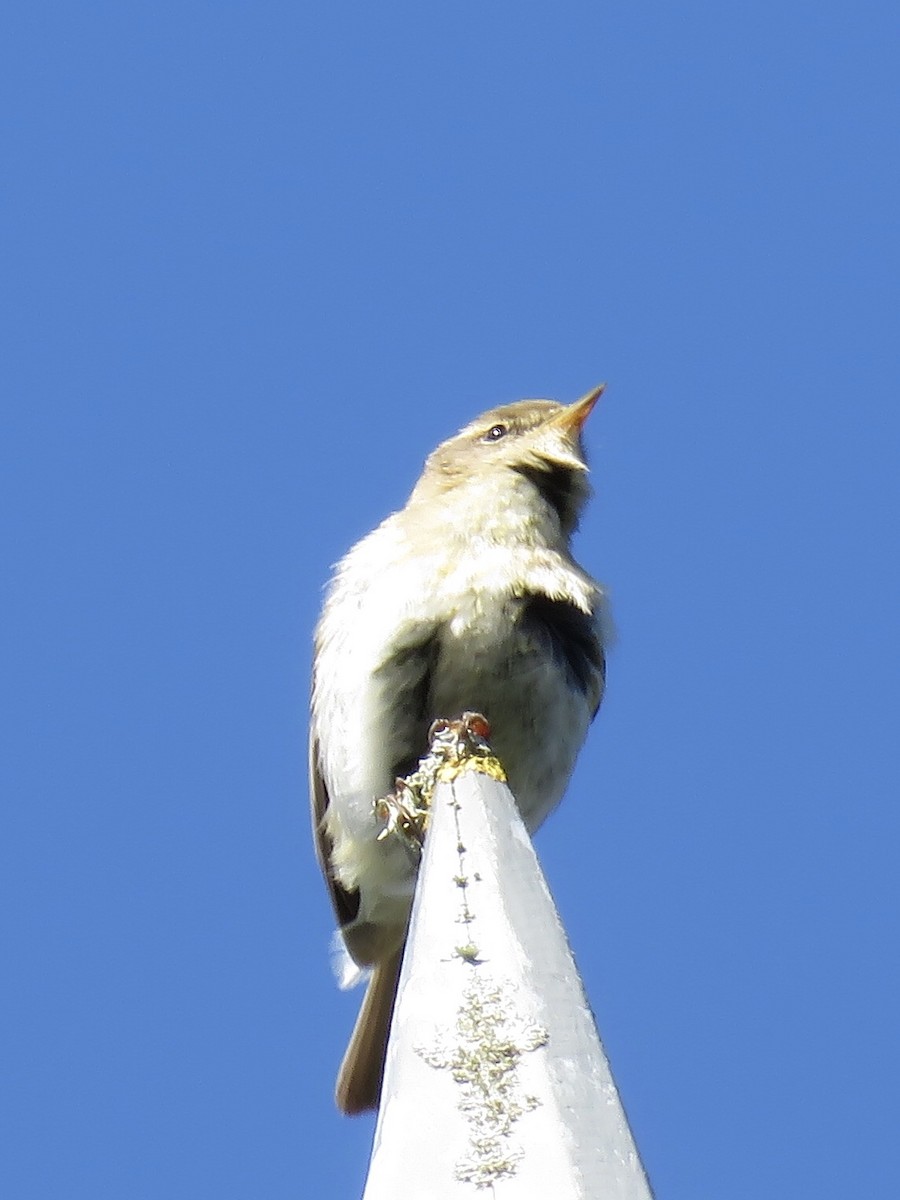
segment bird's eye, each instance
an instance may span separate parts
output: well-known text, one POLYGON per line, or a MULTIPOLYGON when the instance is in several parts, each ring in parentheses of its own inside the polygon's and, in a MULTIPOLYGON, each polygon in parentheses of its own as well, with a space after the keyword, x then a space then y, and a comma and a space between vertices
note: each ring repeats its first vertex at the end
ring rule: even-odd
POLYGON ((484 437, 484 441, 491 442, 499 440, 508 432, 508 427, 503 424, 494 424, 484 437))

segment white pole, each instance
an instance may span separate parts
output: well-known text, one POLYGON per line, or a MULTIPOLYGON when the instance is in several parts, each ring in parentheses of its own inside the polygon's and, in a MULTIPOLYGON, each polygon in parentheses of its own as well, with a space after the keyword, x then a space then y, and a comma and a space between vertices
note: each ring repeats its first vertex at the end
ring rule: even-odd
POLYGON ((468 759, 455 779, 438 783, 434 795, 394 1017, 372 1159, 363 1200, 445 1200, 478 1194, 520 1200, 649 1200, 652 1195, 568 943, 528 835, 508 787, 468 759))

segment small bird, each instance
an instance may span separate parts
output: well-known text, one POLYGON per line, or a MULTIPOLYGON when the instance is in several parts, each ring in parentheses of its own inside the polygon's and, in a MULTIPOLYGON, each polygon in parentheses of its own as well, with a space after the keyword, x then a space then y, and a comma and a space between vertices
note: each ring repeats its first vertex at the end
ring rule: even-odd
POLYGON ((590 492, 581 430, 604 389, 602 384, 571 405, 538 399, 503 405, 480 416, 432 452, 407 503, 353 547, 335 569, 315 636, 310 732, 310 787, 314 839, 347 953, 359 968, 372 968, 367 990, 336 1084, 336 1105, 348 1115, 377 1107, 387 1040, 417 870, 406 847, 396 838, 381 839, 373 802, 391 792, 397 777, 410 773, 427 750, 431 722, 473 710, 487 716, 492 742, 529 831, 533 832, 560 800, 605 687, 605 591, 572 559, 570 541, 590 492))

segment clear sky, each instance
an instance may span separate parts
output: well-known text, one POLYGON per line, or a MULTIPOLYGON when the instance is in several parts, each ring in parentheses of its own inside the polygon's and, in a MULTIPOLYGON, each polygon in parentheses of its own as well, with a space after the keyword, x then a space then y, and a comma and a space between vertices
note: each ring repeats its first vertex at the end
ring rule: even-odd
POLYGON ((664 1200, 885 1197, 896 1187, 898 1108, 898 368, 898 13, 883 2, 367 4, 31 2, 8 14, 2 41, 2 585, 3 1000, 4 1121, 0 1192, 11 1200, 280 1200, 361 1195, 373 1122, 338 1118, 330 1093, 359 997, 336 992, 329 971, 330 909, 309 847, 304 741, 311 634, 330 563, 407 496, 428 450, 484 408, 526 395, 573 399, 604 378, 610 389, 587 429, 597 495, 577 541, 579 558, 611 587, 619 631, 606 700, 563 806, 537 838, 651 1179, 664 1200))

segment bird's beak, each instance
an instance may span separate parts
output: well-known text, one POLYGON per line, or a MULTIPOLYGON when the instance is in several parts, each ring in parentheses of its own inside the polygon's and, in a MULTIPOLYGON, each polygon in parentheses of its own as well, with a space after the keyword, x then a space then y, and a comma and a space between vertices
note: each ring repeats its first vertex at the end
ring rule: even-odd
POLYGON ((579 435, 588 417, 606 388, 605 382, 593 389, 577 401, 561 410, 553 419, 553 424, 571 436, 579 435))

